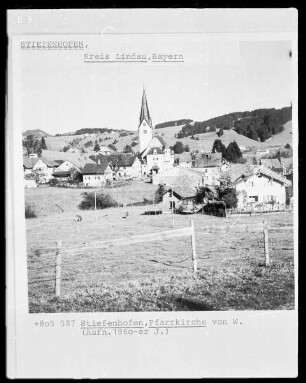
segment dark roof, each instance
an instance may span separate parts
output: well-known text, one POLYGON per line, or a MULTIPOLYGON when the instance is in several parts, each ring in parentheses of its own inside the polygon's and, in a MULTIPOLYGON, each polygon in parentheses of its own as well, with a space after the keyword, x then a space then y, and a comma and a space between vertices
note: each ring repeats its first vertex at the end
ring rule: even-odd
POLYGON ((65 162, 64 160, 54 160, 55 166, 58 166, 65 162))
POLYGON ((153 137, 156 137, 161 143, 164 149, 166 147, 166 143, 162 137, 160 136, 162 135, 157 134, 153 137))
POLYGON ((24 175, 24 178, 27 180, 36 180, 36 179, 35 175, 29 174, 28 175, 24 175))
POLYGON ((217 153, 197 153, 193 155, 192 160, 192 167, 198 168, 211 167, 218 167, 222 165, 222 153, 215 152, 217 153))
POLYGON ((155 154, 163 154, 163 151, 158 147, 153 147, 148 151, 147 155, 149 155, 153 154, 153 152, 155 149, 157 153, 155 154))
POLYGON ((32 169, 34 166, 39 160, 39 158, 29 158, 24 156, 23 159, 23 166, 28 169, 32 169))
POLYGON ((107 155, 103 155, 99 154, 95 156, 90 156, 89 158, 101 164, 106 164, 105 168, 109 163, 113 166, 126 167, 132 166, 137 156, 135 155, 119 154, 107 155))
POLYGON ((141 107, 140 118, 140 122, 141 124, 143 120, 146 120, 148 124, 152 127, 152 122, 149 111, 148 107, 148 103, 147 102, 145 90, 143 90, 143 93, 141 107))
POLYGON ((55 177, 70 177, 72 172, 73 171, 56 171, 58 172, 54 172, 53 175, 55 177))
POLYGON ((91 163, 87 163, 84 167, 82 171, 82 174, 104 174, 105 171, 108 165, 107 161, 102 164, 91 163))
POLYGON ((260 161, 261 165, 262 165, 268 168, 274 169, 278 169, 282 170, 282 165, 278 158, 273 158, 275 159, 261 159, 260 161))
POLYGON ((196 197, 197 193, 197 192, 196 188, 194 188, 187 186, 174 186, 169 188, 163 193, 165 194, 171 190, 173 191, 173 194, 182 199, 188 198, 192 198, 196 197))

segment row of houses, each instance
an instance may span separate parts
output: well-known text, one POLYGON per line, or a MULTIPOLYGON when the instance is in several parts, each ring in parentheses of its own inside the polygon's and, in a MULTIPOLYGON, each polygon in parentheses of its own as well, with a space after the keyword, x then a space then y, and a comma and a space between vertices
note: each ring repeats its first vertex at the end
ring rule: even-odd
MULTIPOLYGON (((231 164, 221 172, 230 178, 231 182, 237 193, 237 210, 257 211, 270 210, 284 210, 286 207, 286 201, 287 197, 286 188, 292 187, 292 182, 283 175, 272 170, 262 165, 257 165, 241 164, 235 165, 231 164)), ((155 184, 163 185, 165 190, 162 204, 164 211, 172 211, 172 209, 179 209, 182 204, 195 204, 198 195, 198 191, 203 188, 209 192, 205 194, 207 200, 200 201, 203 204, 212 202, 218 204, 218 185, 214 182, 208 183, 205 174, 201 168, 187 168, 183 166, 177 166, 170 170, 159 174, 153 179, 155 184)))

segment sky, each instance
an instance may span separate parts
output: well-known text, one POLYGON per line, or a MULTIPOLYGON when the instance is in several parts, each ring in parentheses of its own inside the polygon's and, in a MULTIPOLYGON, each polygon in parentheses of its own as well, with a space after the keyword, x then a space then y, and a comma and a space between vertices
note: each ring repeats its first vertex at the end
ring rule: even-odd
POLYGON ((170 54, 183 54, 185 63, 83 63, 83 52, 21 52, 19 65, 21 73, 20 92, 22 103, 23 131, 30 129, 41 129, 50 134, 70 132, 85 128, 101 128, 137 130, 138 126, 142 93, 145 86, 150 113, 154 124, 185 118, 201 121, 227 113, 265 108, 290 106, 292 99, 292 63, 289 54, 291 47, 291 41, 242 41, 235 39, 206 37, 194 35, 190 36, 113 36, 107 37, 87 37, 88 53, 140 53, 149 56, 153 53, 170 54))

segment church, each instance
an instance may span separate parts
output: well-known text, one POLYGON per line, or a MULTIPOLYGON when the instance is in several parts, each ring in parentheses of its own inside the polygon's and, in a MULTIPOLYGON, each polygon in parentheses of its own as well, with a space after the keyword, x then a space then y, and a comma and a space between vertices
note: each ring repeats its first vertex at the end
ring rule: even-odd
POLYGON ((143 175, 153 175, 171 168, 174 166, 174 156, 171 150, 161 136, 154 131, 154 129, 149 111, 145 90, 143 90, 138 130, 139 144, 140 159, 142 163, 142 171, 143 175))

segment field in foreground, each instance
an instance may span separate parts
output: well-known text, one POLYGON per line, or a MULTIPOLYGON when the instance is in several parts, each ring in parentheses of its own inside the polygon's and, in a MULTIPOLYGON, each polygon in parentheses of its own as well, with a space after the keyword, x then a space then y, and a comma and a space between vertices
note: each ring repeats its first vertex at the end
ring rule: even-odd
MULTIPOLYGON (((171 214, 151 216, 143 215, 145 210, 156 209, 152 206, 113 208, 97 211, 82 211, 82 222, 74 222, 76 212, 80 213, 75 205, 80 202, 80 194, 70 200, 71 208, 63 213, 53 212, 49 215, 42 215, 35 219, 27 219, 29 298, 30 312, 115 311, 227 310, 294 309, 293 230, 281 230, 282 226, 292 226, 292 215, 288 213, 248 217, 222 218, 199 215, 192 216, 195 225, 196 247, 198 258, 198 272, 195 276, 192 271, 191 248, 190 238, 186 237, 103 249, 99 248, 99 243, 104 240, 129 237, 135 235, 171 230, 172 224, 171 214), (262 232, 252 230, 262 224, 263 219, 278 230, 270 230, 270 252, 271 266, 265 269, 262 232), (62 240, 62 266, 61 297, 55 297, 55 265, 56 253, 55 242, 62 240), (122 218, 127 210, 130 214, 126 220, 122 218), (225 226, 226 230, 220 229, 220 225, 225 226)), ((184 228, 190 225, 190 216, 174 215, 174 228, 184 228)), ((34 190, 35 200, 39 199, 38 190, 34 190)), ((56 189, 54 189, 52 198, 56 199, 56 189)), ((32 191, 27 190, 27 199, 32 191)), ((134 190, 135 200, 138 193, 134 190)))

